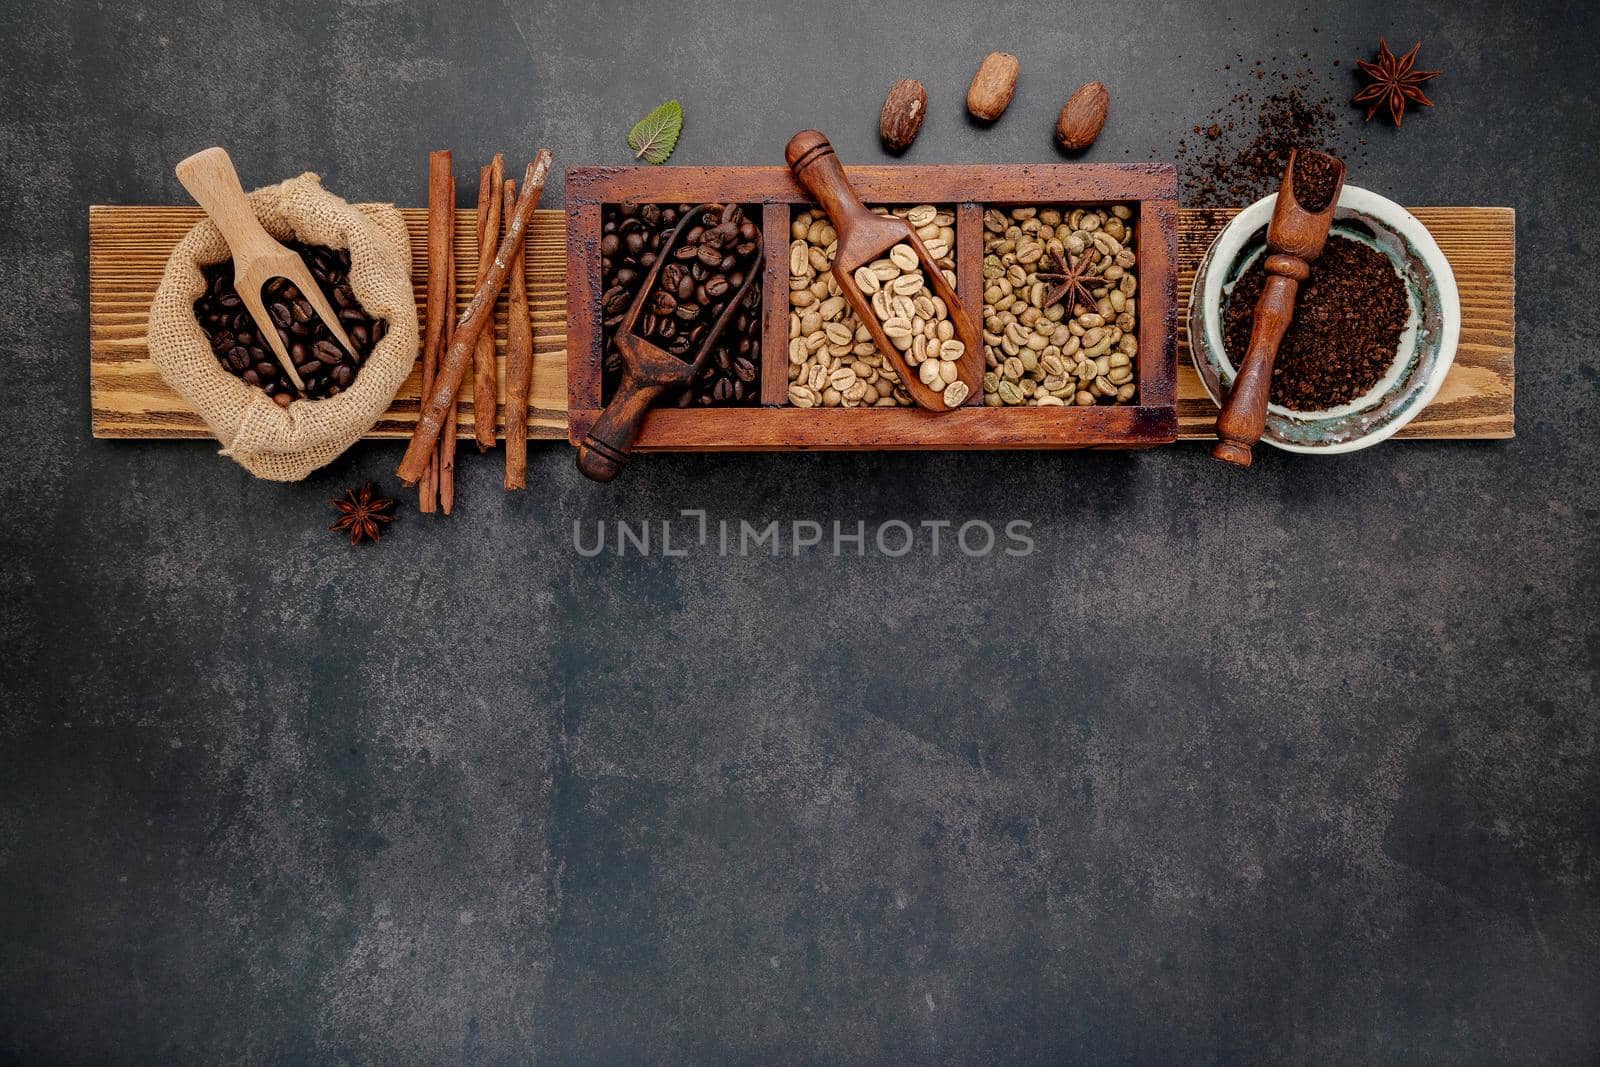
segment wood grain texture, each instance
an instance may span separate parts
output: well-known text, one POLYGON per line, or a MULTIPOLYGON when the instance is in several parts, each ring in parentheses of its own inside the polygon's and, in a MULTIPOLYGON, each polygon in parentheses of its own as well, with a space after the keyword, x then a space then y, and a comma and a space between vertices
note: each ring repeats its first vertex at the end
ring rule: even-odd
MULTIPOLYGON (((170 251, 203 214, 194 207, 94 206, 90 208, 90 348, 93 435, 104 438, 208 438, 206 427, 161 380, 147 356, 146 316, 170 251)), ((1510 438, 1514 431, 1515 212, 1506 208, 1421 208, 1412 210, 1433 234, 1455 269, 1464 322, 1456 360, 1438 396, 1399 436, 1403 438, 1510 438)), ((535 360, 528 424, 532 439, 567 438, 566 305, 566 221, 562 210, 540 210, 529 230, 528 290, 534 330, 535 360)), ((1177 322, 1184 323, 1193 274, 1208 245, 1235 212, 1189 209, 1179 212, 1177 322)), ((1210 439, 1216 411, 1190 364, 1184 332, 1178 329, 1177 400, 1180 439, 1210 439)), ((418 411, 420 371, 412 375, 370 437, 408 437, 418 411)), ((469 298, 477 259, 474 212, 458 213, 456 263, 460 306, 469 298)), ((412 237, 414 283, 420 310, 425 303, 426 211, 401 209, 412 237)), ((470 406, 464 405, 461 422, 470 426, 470 406)), ((504 335, 497 334, 497 348, 503 353, 504 335)))
MULTIPOLYGON (((941 294, 947 302, 959 300, 974 323, 981 321, 981 217, 986 203, 1016 206, 1120 202, 1132 207, 1140 257, 1140 358, 1134 366, 1140 399, 1112 416, 1092 415, 1089 409, 1020 406, 1008 413, 985 407, 977 387, 967 402, 980 416, 955 418, 940 410, 846 408, 823 417, 795 418, 785 402, 788 367, 763 366, 784 377, 785 388, 756 407, 697 409, 679 416, 660 409, 648 413, 633 445, 639 451, 712 450, 1048 449, 1152 447, 1177 440, 1176 378, 1177 174, 1173 166, 1153 164, 1008 164, 843 167, 842 173, 868 203, 886 206, 929 203, 955 212, 958 292, 941 294)), ((825 188, 807 190, 791 170, 759 167, 626 168, 576 167, 567 171, 568 275, 569 440, 577 445, 597 422, 603 402, 595 369, 601 362, 603 333, 597 295, 602 271, 598 212, 607 204, 707 200, 760 204, 766 218, 774 207, 800 212, 820 197, 824 210, 840 213, 844 201, 825 188)), ((770 283, 781 287, 777 303, 787 307, 788 243, 769 240, 763 252, 770 283)), ((788 144, 786 158, 800 163, 830 149, 821 133, 806 131, 788 144)), ((776 313, 766 320, 765 351, 787 349, 786 315, 776 313)), ((768 232, 788 234, 789 216, 780 212, 768 232)), ((854 309, 862 322, 872 317, 865 307, 854 309)), ((851 259, 841 236, 840 255, 851 259)))
MULTIPOLYGON (((196 207, 90 207, 90 348, 93 433, 102 438, 210 438, 206 425, 166 385, 148 357, 146 339, 147 313, 169 255, 183 235, 204 216, 196 207)), ((562 211, 536 211, 527 236, 528 296, 533 329, 534 359, 528 418, 529 436, 538 439, 565 438, 567 431, 565 233, 562 211)), ((455 236, 456 312, 458 317, 473 296, 478 257, 475 210, 457 211, 455 236)), ((418 417, 421 376, 420 359, 390 408, 367 436, 379 438, 408 438, 418 417)), ((426 209, 401 209, 411 240, 413 284, 420 322, 425 315, 427 266, 426 209)), ((465 436, 470 436, 473 416, 470 390, 463 390, 457 418, 465 436)), ((496 316, 495 335, 502 393, 506 335, 503 316, 496 316)), ((503 417, 496 428, 503 435, 503 417)))

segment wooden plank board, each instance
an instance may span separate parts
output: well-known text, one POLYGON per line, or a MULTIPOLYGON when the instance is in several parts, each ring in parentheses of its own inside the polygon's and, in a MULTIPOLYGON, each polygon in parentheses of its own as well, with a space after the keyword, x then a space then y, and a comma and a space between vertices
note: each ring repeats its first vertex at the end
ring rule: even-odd
MULTIPOLYGON (((164 383, 147 356, 146 315, 171 249, 202 216, 197 207, 91 206, 90 213, 90 377, 93 434, 103 438, 206 438, 207 428, 164 383)), ((1456 360, 1437 398, 1398 436, 1406 438, 1510 438, 1514 431, 1515 212, 1507 208, 1421 208, 1412 210, 1434 235, 1455 270, 1464 317, 1456 360)), ((565 440, 567 432, 565 219, 561 210, 540 210, 529 231, 529 299, 535 337, 535 363, 529 427, 533 438, 565 440)), ((1187 209, 1180 211, 1178 305, 1178 410, 1180 439, 1210 438, 1215 411, 1190 364, 1183 329, 1192 275, 1210 242, 1235 212, 1187 209)), ((418 412, 419 373, 413 373, 369 437, 408 437, 418 412)), ((460 306, 468 301, 477 258, 474 211, 458 211, 457 268, 460 306)), ((414 285, 420 310, 425 303, 426 211, 401 209, 412 238, 414 285)), ((463 402, 461 416, 470 433, 471 402, 463 402)), ((504 349, 503 311, 497 326, 497 345, 504 349)))

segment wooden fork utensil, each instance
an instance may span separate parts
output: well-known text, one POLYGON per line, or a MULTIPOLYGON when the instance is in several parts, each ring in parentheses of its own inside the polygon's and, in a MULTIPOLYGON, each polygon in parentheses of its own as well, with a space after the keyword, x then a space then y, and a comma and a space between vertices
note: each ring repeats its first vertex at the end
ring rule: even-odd
POLYGON ((320 319, 346 351, 354 355, 355 350, 339 319, 301 258, 270 235, 257 218, 248 201, 230 157, 224 149, 215 146, 184 159, 176 166, 176 176, 216 225, 230 249, 233 258, 235 290, 282 368, 302 397, 306 390, 277 328, 267 312, 262 299, 262 287, 273 278, 282 277, 295 286, 320 319))

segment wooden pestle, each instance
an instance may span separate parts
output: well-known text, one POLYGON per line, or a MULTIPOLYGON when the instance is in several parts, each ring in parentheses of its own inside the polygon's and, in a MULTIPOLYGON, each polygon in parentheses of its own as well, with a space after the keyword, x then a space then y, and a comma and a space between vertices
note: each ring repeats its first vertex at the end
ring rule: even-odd
POLYGON ((910 396, 920 407, 940 414, 952 410, 945 404, 941 391, 924 384, 903 353, 891 343, 854 278, 854 271, 886 255, 895 244, 905 243, 915 252, 928 287, 946 304, 955 337, 966 348, 958 363, 960 380, 967 386, 970 399, 981 400, 983 353, 981 337, 966 309, 907 219, 876 214, 865 205, 850 183, 829 140, 817 130, 798 132, 786 146, 786 160, 795 177, 816 199, 838 233, 838 247, 831 270, 842 295, 871 336, 880 354, 890 362, 910 396))
POLYGON ((1303 155, 1319 157, 1334 169, 1332 189, 1320 210, 1309 210, 1295 194, 1295 175, 1301 151, 1292 152, 1267 231, 1266 281, 1256 306, 1250 342, 1216 422, 1218 441, 1211 452, 1215 458, 1246 469, 1252 464, 1252 449, 1264 432, 1274 364, 1279 347, 1293 317, 1299 286, 1309 278, 1312 264, 1323 252, 1345 174, 1344 163, 1329 155, 1307 151, 1303 155))

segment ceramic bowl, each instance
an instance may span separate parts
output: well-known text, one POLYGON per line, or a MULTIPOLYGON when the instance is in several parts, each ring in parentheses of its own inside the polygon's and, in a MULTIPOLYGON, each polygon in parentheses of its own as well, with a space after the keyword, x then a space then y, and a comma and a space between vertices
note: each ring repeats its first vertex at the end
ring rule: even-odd
MULTIPOLYGON (((1461 322, 1458 292, 1451 266, 1426 228, 1402 206, 1367 190, 1345 186, 1336 209, 1331 232, 1369 244, 1387 255, 1406 287, 1411 313, 1390 369, 1370 391, 1347 404, 1323 411, 1300 412, 1269 404, 1263 442, 1294 452, 1324 454, 1351 452, 1383 441, 1398 431, 1432 400, 1447 374, 1457 348, 1461 322)), ((1266 229, 1276 201, 1276 193, 1252 205, 1236 216, 1215 240, 1198 269, 1191 294, 1187 326, 1191 358, 1212 401, 1218 403, 1236 374, 1223 344, 1222 315, 1226 297, 1240 277, 1264 253, 1266 229)))

